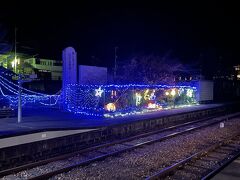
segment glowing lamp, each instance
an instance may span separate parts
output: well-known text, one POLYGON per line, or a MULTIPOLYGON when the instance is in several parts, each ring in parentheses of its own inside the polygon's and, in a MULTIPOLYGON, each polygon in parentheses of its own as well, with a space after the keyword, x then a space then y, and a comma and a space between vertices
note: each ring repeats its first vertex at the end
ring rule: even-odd
POLYGON ((174 89, 171 90, 171 95, 174 96, 176 95, 176 90, 174 89))
POLYGON ((15 61, 13 61, 11 63, 13 69, 15 66, 15 61))
POLYGON ((113 111, 111 112, 116 111, 116 107, 114 103, 107 103, 109 104, 105 105, 105 110, 109 111, 113 111))
POLYGON ((161 107, 157 104, 153 103, 148 103, 148 104, 147 108, 152 109, 158 108, 161 107))
POLYGON ((15 59, 11 62, 12 68, 13 68, 20 64, 20 59, 14 58, 15 59))
POLYGON ((141 101, 142 97, 140 93, 136 93, 135 96, 136 94, 136 106, 140 105, 141 103, 141 101))
POLYGON ((169 93, 170 92, 165 92, 165 96, 166 94, 168 97, 169 93))

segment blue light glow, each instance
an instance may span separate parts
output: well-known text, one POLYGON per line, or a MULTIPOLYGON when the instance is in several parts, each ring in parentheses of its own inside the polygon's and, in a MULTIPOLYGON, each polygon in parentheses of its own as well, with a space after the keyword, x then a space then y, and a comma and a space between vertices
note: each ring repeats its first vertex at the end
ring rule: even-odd
POLYGON ((94 85, 87 85, 69 84, 66 90, 65 95, 66 99, 64 108, 69 111, 78 114, 100 116, 109 117, 122 116, 147 112, 157 111, 166 108, 183 106, 184 105, 196 104, 196 87, 188 86, 180 86, 158 85, 141 85, 137 84, 123 85, 104 85, 100 86, 94 85), (96 96, 96 90, 98 90, 101 89, 101 96, 96 96), (194 92, 192 97, 187 96, 187 92, 194 92), (167 97, 166 94, 170 94, 167 97))
MULTIPOLYGON (((22 96, 22 105, 31 107, 36 106, 56 106, 63 107, 65 110, 75 114, 102 117, 108 117, 123 116, 137 114, 141 114, 147 112, 158 111, 167 108, 178 107, 186 105, 196 104, 196 87, 188 86, 151 85, 141 85, 137 84, 121 85, 88 85, 68 84, 63 93, 60 90, 58 94, 51 95, 35 92, 22 87, 20 87, 22 96)), ((4 77, 0 75, 0 93, 9 103, 10 107, 16 108, 18 103, 18 92, 19 86, 4 77)))
MULTIPOLYGON (((53 95, 49 95, 32 91, 25 88, 21 87, 22 100, 22 104, 23 106, 28 105, 30 106, 37 105, 52 106, 57 105, 60 95, 58 94, 53 95)), ((9 103, 10 107, 15 108, 17 107, 18 101, 18 92, 19 86, 15 84, 7 79, 1 76, 0 77, 0 92, 1 94, 5 99, 9 101, 9 103)))

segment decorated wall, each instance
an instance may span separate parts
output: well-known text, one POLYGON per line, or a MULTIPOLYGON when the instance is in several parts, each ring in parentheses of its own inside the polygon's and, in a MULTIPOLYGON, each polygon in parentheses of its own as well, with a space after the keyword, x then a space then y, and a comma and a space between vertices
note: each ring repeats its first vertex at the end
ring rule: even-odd
POLYGON ((135 114, 154 111, 158 111, 164 109, 180 107, 188 105, 192 105, 197 103, 196 98, 196 94, 197 90, 195 87, 187 86, 177 86, 155 85, 105 85, 101 86, 91 85, 68 85, 66 93, 66 104, 65 108, 69 111, 78 114, 101 116, 109 117, 129 115, 130 114, 135 114))

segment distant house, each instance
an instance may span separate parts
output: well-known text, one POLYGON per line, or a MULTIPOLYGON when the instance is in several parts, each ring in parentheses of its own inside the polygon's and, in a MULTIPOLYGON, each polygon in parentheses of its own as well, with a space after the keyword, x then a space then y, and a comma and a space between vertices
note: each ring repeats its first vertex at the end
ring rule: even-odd
MULTIPOLYGON (((19 60, 18 69, 20 66, 21 72, 25 75, 31 75, 33 74, 37 75, 37 79, 42 80, 62 80, 62 61, 59 61, 50 59, 34 58, 36 57, 29 58, 29 55, 19 53, 18 52, 17 57, 19 60)), ((19 72, 19 69, 15 70, 13 66, 14 58, 15 58, 14 53, 11 53, 7 54, 0 54, 0 66, 1 66, 9 70, 11 70, 15 72, 19 72)))
POLYGON ((53 60, 49 59, 29 58, 24 60, 24 63, 28 63, 35 71, 36 75, 37 73, 37 78, 43 80, 43 79, 52 80, 62 80, 62 61, 53 60))
POLYGON ((236 65, 235 67, 234 65, 235 75, 237 80, 240 80, 240 65, 236 65))

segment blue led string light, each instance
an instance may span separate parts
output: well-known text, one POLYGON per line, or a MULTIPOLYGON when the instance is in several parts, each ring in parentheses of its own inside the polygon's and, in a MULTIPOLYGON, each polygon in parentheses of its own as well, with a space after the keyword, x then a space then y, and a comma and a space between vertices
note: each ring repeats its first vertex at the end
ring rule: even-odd
MULTIPOLYGON (((53 106, 57 104, 59 100, 60 95, 59 94, 60 91, 53 95, 49 95, 32 91, 25 88, 21 87, 22 93, 22 97, 23 105, 29 104, 37 104, 47 106, 53 106), (51 103, 46 103, 49 102, 51 103)), ((2 91, 0 91, 3 96, 4 97, 8 99, 10 103, 10 106, 15 107, 17 106, 18 99, 17 94, 18 96, 18 90, 19 86, 10 81, 5 78, 1 76, 0 77, 0 85, 5 88, 7 92, 10 92, 10 94, 5 94, 2 89, 2 87, 0 90, 2 91)))
MULTIPOLYGON (((141 85, 137 84, 121 85, 86 85, 70 84, 64 88, 63 92, 60 91, 53 95, 49 95, 32 91, 22 87, 21 86, 23 103, 25 105, 31 105, 54 106, 60 103, 64 109, 75 114, 106 117, 124 116, 126 115, 141 114, 147 112, 158 111, 165 108, 178 107, 197 103, 196 98, 196 87, 192 86, 186 86, 154 85, 141 85)), ((12 107, 17 105, 18 98, 17 98, 19 86, 0 75, 0 92, 4 98, 8 99, 12 107), (4 93, 3 89, 10 93, 4 93)))
POLYGON ((65 97, 66 99, 64 108, 69 111, 78 114, 100 116, 111 117, 145 113, 146 112, 158 111, 164 108, 177 107, 193 104, 197 104, 196 97, 196 87, 190 86, 184 86, 154 85, 141 85, 137 84, 123 85, 104 85, 100 86, 96 85, 87 85, 69 84, 65 91, 65 97), (146 96, 147 98, 142 103, 136 103, 136 92, 143 95, 144 97, 144 93, 150 93, 146 96), (187 96, 191 91, 193 95, 192 97, 187 96), (103 90, 100 96, 99 90, 103 90), (116 94, 116 96, 112 94, 116 94), (164 107, 164 103, 166 104, 164 107), (139 106, 135 105, 139 104, 139 106))
MULTIPOLYGON (((37 92, 26 89, 27 88, 20 87, 20 88, 23 90, 36 95, 45 96, 49 96, 49 95, 42 93, 37 92)), ((19 87, 18 85, 12 82, 1 76, 0 77, 1 78, 6 81, 8 82, 6 83, 9 83, 18 88, 19 88, 19 87)), ((56 95, 55 93, 54 95, 56 95)))

